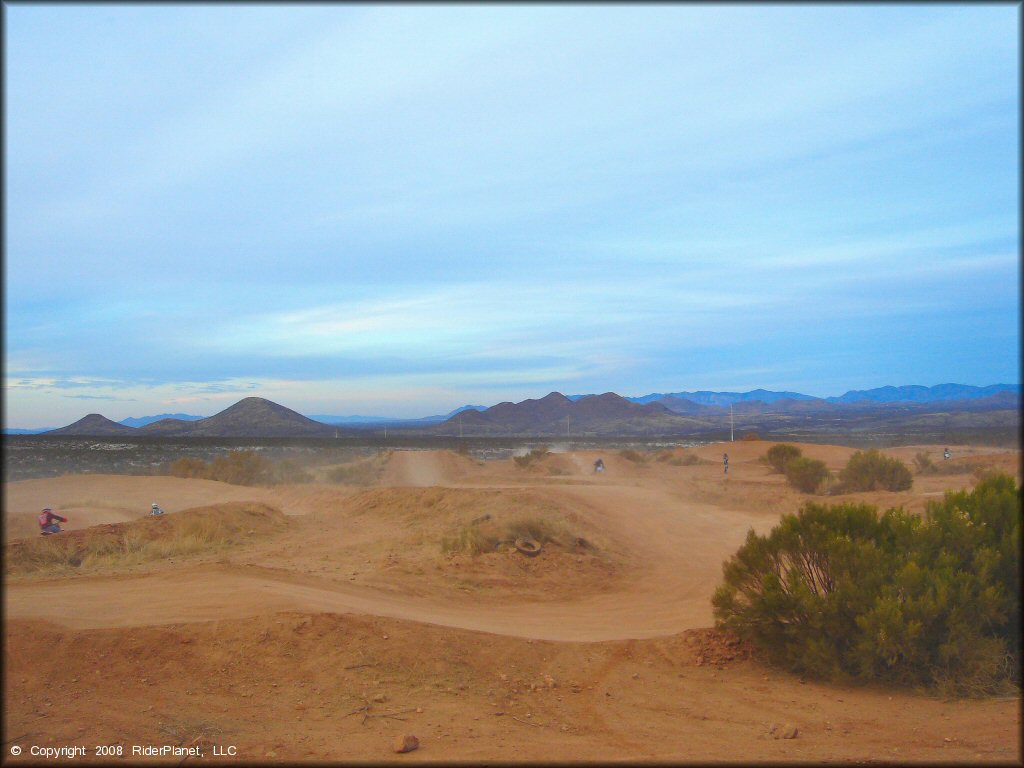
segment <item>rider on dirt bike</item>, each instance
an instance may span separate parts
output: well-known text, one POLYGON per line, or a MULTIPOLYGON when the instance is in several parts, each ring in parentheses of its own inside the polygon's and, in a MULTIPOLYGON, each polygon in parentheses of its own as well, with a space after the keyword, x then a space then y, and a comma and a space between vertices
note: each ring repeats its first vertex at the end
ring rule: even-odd
POLYGON ((54 513, 51 507, 46 507, 38 517, 41 533, 44 535, 61 532, 60 525, 53 521, 55 520, 66 523, 68 519, 54 513))

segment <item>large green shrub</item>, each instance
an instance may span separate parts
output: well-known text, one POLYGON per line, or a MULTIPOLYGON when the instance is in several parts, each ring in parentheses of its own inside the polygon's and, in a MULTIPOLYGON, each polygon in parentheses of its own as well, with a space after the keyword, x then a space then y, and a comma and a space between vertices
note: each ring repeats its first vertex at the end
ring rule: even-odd
POLYGON ((851 456, 845 468, 840 471, 839 482, 843 491, 865 491, 880 490, 897 491, 910 489, 913 481, 912 475, 908 467, 898 459, 886 456, 876 449, 871 449, 866 451, 858 451, 851 456))
POLYGON ((763 460, 780 473, 784 473, 788 462, 802 456, 802 452, 798 447, 787 444, 776 444, 767 450, 766 454, 763 456, 763 460))
POLYGON ((790 485, 805 493, 813 493, 817 490, 832 477, 823 461, 806 458, 801 456, 789 460, 785 465, 785 476, 790 485))
POLYGON ((862 504, 821 505, 809 502, 795 515, 788 515, 765 537, 749 531, 746 542, 723 567, 725 582, 714 593, 713 604, 717 625, 734 631, 757 646, 771 660, 795 670, 835 679, 875 680, 934 687, 947 694, 980 694, 1004 688, 1017 678, 1020 659, 1020 545, 1021 495, 1012 478, 1002 475, 987 479, 970 492, 948 493, 942 502, 929 502, 923 519, 896 507, 880 515, 873 507, 862 504))

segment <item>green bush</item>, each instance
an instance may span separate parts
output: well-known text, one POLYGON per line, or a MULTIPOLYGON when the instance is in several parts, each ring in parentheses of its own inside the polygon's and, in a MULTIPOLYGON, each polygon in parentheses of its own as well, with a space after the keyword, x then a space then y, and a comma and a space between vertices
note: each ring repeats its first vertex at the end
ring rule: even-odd
POLYGON ((839 480, 842 491, 866 491, 879 490, 898 491, 910 489, 913 481, 912 474, 905 464, 898 459, 886 456, 876 449, 872 449, 865 451, 858 451, 851 456, 845 468, 840 471, 839 480))
POLYGON ((795 670, 837 680, 872 680, 931 687, 946 695, 979 695, 1007 689, 1018 677, 1020 661, 1020 546, 1021 494, 1012 477, 1001 475, 987 479, 970 492, 947 493, 943 501, 928 503, 923 519, 896 507, 879 515, 874 507, 862 504, 821 505, 809 502, 795 515, 788 515, 765 537, 749 531, 746 542, 723 567, 725 580, 712 599, 717 626, 734 631, 760 649, 769 660, 795 670))
POLYGON ((788 483, 802 492, 807 493, 814 493, 825 483, 833 478, 823 461, 806 458, 801 456, 789 460, 785 465, 785 475, 788 483))
POLYGON ((787 465, 791 460, 802 457, 802 452, 798 447, 787 444, 776 444, 770 448, 762 458, 767 463, 779 473, 784 473, 787 465))

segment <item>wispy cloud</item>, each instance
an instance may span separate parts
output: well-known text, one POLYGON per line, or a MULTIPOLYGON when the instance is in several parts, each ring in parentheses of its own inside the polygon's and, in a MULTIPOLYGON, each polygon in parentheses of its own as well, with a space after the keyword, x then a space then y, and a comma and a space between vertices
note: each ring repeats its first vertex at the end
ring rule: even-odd
POLYGON ((243 394, 274 392, 298 402, 306 391, 329 413, 328 398, 386 406, 378 391, 440 411, 479 395, 543 394, 543 387, 601 390, 685 389, 716 374, 736 388, 836 379, 818 360, 878 384, 955 377, 967 365, 995 381, 1018 375, 1006 341, 1017 342, 1019 266, 1019 9, 1012 6, 56 6, 21 4, 7 8, 6 396, 11 407, 46 414, 46 399, 66 392, 133 397, 163 412, 169 397, 204 398, 211 408, 243 394), (882 353, 872 339, 887 323, 900 325, 882 353))

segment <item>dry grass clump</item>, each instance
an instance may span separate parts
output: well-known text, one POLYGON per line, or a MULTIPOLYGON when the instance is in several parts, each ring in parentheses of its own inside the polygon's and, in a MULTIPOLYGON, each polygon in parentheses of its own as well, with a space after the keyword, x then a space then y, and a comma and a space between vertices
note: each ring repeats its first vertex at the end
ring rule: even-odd
POLYGON ((579 538, 568 531, 560 523, 543 518, 534 516, 514 518, 503 523, 491 518, 481 523, 472 523, 459 527, 453 535, 442 537, 441 548, 444 554, 465 554, 476 555, 497 551, 514 543, 517 539, 524 538, 532 539, 542 544, 550 543, 559 546, 568 547, 579 538))
POLYGON ((441 549, 444 554, 468 554, 473 556, 496 550, 499 544, 498 538, 492 534, 482 530, 478 527, 471 524, 462 526, 456 533, 451 536, 442 537, 441 549))
POLYGON ((522 456, 514 456, 513 459, 517 467, 526 468, 550 455, 550 452, 546 446, 541 446, 531 449, 528 453, 522 456))
POLYGON ((133 522, 103 525, 77 531, 68 531, 49 536, 12 542, 6 546, 6 572, 10 574, 46 572, 59 573, 71 571, 126 566, 178 556, 184 556, 229 546, 252 535, 268 533, 282 529, 287 523, 285 516, 279 510, 260 503, 232 502, 155 517, 145 517, 133 522))

